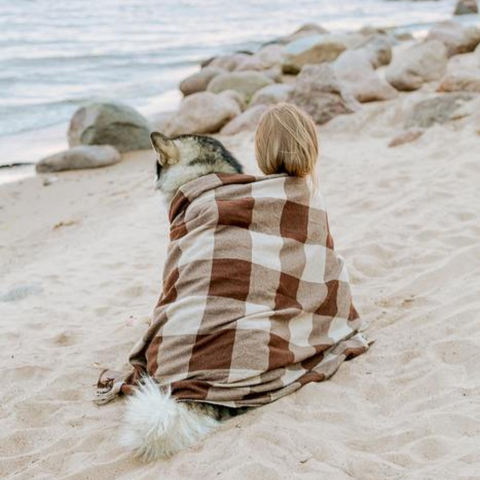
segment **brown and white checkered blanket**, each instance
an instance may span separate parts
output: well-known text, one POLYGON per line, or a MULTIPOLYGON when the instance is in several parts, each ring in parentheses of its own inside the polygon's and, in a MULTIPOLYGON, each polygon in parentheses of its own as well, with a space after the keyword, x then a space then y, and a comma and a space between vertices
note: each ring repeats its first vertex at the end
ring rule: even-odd
POLYGON ((134 368, 132 374, 101 383, 100 402, 107 401, 120 391, 129 392, 145 373, 155 378, 160 385, 171 385, 172 394, 181 400, 205 402, 233 407, 257 406, 271 402, 297 390, 307 383, 321 381, 332 375, 345 360, 365 352, 368 347, 365 338, 358 332, 362 322, 353 305, 347 272, 343 260, 335 252, 322 197, 312 195, 305 180, 281 175, 258 177, 240 174, 211 174, 188 183, 178 191, 170 206, 171 239, 164 271, 163 292, 155 309, 153 323, 131 352, 130 361, 134 368))

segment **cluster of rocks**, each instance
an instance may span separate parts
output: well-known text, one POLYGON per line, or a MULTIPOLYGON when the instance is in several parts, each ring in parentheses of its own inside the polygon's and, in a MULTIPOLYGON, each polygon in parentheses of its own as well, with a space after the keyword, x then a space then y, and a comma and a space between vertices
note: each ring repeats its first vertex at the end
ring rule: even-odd
POLYGON ((475 50, 480 42, 480 28, 463 26, 452 20, 435 25, 423 41, 416 41, 412 36, 369 27, 347 34, 332 34, 319 25, 307 24, 288 36, 279 38, 254 53, 242 52, 214 58, 204 62, 200 71, 185 79, 179 86, 185 97, 181 106, 161 127, 168 136, 186 133, 220 134, 230 135, 245 130, 254 130, 262 114, 270 104, 287 101, 296 104, 309 113, 317 124, 324 124, 336 116, 356 112, 362 103, 394 100, 402 93, 421 89, 423 85, 438 81, 438 93, 432 98, 413 107, 405 124, 406 130, 403 140, 418 138, 423 130, 434 123, 442 123, 454 117, 446 112, 454 111, 461 102, 467 101, 478 91, 480 69, 449 72, 447 68, 450 57, 475 50))
MULTIPOLYGON (((480 92, 480 29, 450 20, 435 25, 423 40, 417 41, 409 34, 400 34, 382 29, 366 27, 356 32, 345 34, 333 34, 317 24, 307 24, 291 34, 264 45, 256 52, 242 52, 214 57, 203 62, 200 70, 182 81, 179 87, 184 96, 178 110, 153 126, 169 136, 184 134, 216 134, 231 135, 244 131, 253 131, 268 106, 281 102, 292 102, 307 111, 320 126, 337 116, 355 112, 366 102, 391 101, 403 93, 422 89, 426 83, 430 92, 432 82, 437 82, 433 96, 413 106, 405 123, 405 132, 391 143, 398 145, 418 138, 423 130, 435 123, 450 121, 461 104, 469 101, 480 92), (449 57, 474 51, 478 62, 472 69, 449 71, 449 57)), ((149 134, 152 126, 137 112, 128 106, 114 103, 95 103, 79 109, 72 118, 68 134, 70 150, 45 159, 38 164, 38 171, 62 170, 68 168, 87 168, 115 163, 120 160, 120 154, 132 150, 150 148, 149 134)), ((465 0, 458 2, 466 5, 472 3, 465 0)))

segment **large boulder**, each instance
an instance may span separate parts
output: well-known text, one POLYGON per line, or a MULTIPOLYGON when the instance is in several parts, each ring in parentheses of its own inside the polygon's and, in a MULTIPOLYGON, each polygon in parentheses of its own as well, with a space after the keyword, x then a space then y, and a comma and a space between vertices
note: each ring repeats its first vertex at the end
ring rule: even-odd
POLYGON ((257 91, 253 96, 250 103, 250 106, 261 105, 270 105, 275 104, 281 102, 286 102, 293 87, 291 85, 283 84, 272 84, 274 85, 269 85, 257 91))
POLYGON ((418 44, 395 55, 391 64, 387 67, 386 74, 387 80, 397 89, 403 91, 412 91, 421 87, 424 82, 432 81, 440 79, 444 75, 447 65, 447 55, 445 46, 440 42, 436 40, 432 40, 425 43, 418 44))
POLYGON ((209 84, 207 90, 214 93, 219 93, 226 90, 234 90, 243 94, 248 102, 254 93, 261 88, 273 83, 273 80, 258 72, 250 71, 243 72, 238 72, 224 73, 215 77, 209 84))
POLYGON ((213 78, 218 75, 225 72, 220 68, 212 66, 208 66, 191 75, 183 80, 180 84, 179 88, 185 96, 190 95, 194 93, 206 90, 208 85, 213 78))
POLYGON ((36 170, 38 173, 61 172, 59 171, 86 169, 103 167, 118 163, 121 159, 121 155, 114 147, 107 145, 98 146, 86 145, 81 145, 41 159, 36 165, 36 170))
POLYGON ((325 34, 323 35, 317 35, 301 38, 286 45, 285 50, 284 59, 282 65, 282 71, 287 74, 297 74, 305 64, 317 64, 334 61, 344 50, 359 45, 364 38, 360 35, 347 35, 325 34))
POLYGON ((262 115, 269 108, 265 105, 258 105, 248 109, 240 115, 236 117, 223 127, 220 133, 223 135, 234 135, 240 132, 245 131, 254 131, 256 128, 262 115))
POLYGON ((190 95, 183 100, 178 111, 170 120, 165 133, 170 136, 174 136, 182 134, 203 134, 216 133, 228 122, 241 113, 240 105, 227 93, 218 95, 207 91, 205 92, 200 92, 190 95))
POLYGON ((397 91, 385 80, 376 73, 371 63, 367 52, 360 50, 347 50, 340 55, 336 61, 332 64, 337 77, 348 89, 359 102, 366 102, 390 100, 397 97, 397 91))
POLYGON ((438 92, 475 92, 480 93, 480 70, 460 70, 462 71, 448 73, 442 80, 438 88, 438 92))
POLYGON ((437 40, 443 43, 447 49, 447 53, 449 57, 458 54, 467 53, 473 51, 480 42, 480 29, 473 26, 466 27, 455 21, 451 20, 439 23, 432 28, 426 37, 426 41, 433 40, 437 40))
POLYGON ((70 147, 81 145, 112 145, 121 153, 136 150, 151 148, 150 137, 150 125, 144 117, 134 109, 124 104, 111 102, 90 103, 78 109, 72 117, 68 131, 68 142, 70 147))
POLYGON ((458 0, 454 13, 454 15, 474 14, 478 13, 478 8, 477 1, 475 0, 458 0))
POLYGON ((359 105, 352 96, 348 92, 344 90, 335 74, 331 65, 327 64, 319 65, 305 65, 300 73, 289 97, 290 101, 309 113, 317 124, 324 124, 333 118, 338 115, 352 113, 358 109, 359 105))
POLYGON ((450 93, 436 96, 432 98, 418 102, 411 109, 407 115, 405 122, 405 128, 409 129, 414 127, 423 128, 428 128, 435 124, 443 124, 456 119, 464 117, 460 112, 465 103, 475 98, 473 95, 464 93, 450 93))

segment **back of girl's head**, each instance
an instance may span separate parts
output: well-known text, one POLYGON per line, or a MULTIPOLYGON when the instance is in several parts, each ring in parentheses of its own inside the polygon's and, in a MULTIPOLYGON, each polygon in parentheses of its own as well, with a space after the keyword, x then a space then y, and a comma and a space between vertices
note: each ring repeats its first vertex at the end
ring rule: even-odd
POLYGON ((291 176, 304 177, 312 176, 312 183, 316 186, 316 176, 315 169, 319 151, 315 122, 311 117, 293 104, 281 103, 271 107, 262 115, 256 132, 255 145, 255 152, 258 165, 264 174, 286 173, 291 176))

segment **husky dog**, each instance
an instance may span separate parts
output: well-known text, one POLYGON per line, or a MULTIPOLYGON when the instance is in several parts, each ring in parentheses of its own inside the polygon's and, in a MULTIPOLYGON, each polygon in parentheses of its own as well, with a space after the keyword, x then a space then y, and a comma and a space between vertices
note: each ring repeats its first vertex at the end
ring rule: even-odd
MULTIPOLYGON (((221 421, 246 411, 246 408, 236 409, 209 404, 193 402, 177 402, 168 391, 162 390, 153 379, 146 377, 133 396, 129 398, 123 425, 122 444, 133 450, 137 455, 149 460, 166 458, 197 442, 214 429, 221 421)), ((192 180, 210 173, 242 173, 243 169, 241 165, 220 142, 210 137, 194 135, 183 135, 171 138, 155 131, 151 136, 153 147, 158 154, 156 182, 155 187, 162 192, 169 203, 180 186, 192 180)))
POLYGON ((244 173, 241 165, 219 141, 210 137, 197 135, 181 135, 173 138, 169 138, 158 132, 151 133, 151 139, 154 150, 158 153, 158 160, 156 164, 156 186, 164 195, 167 202, 171 200, 180 186, 199 177, 212 173, 244 173))

